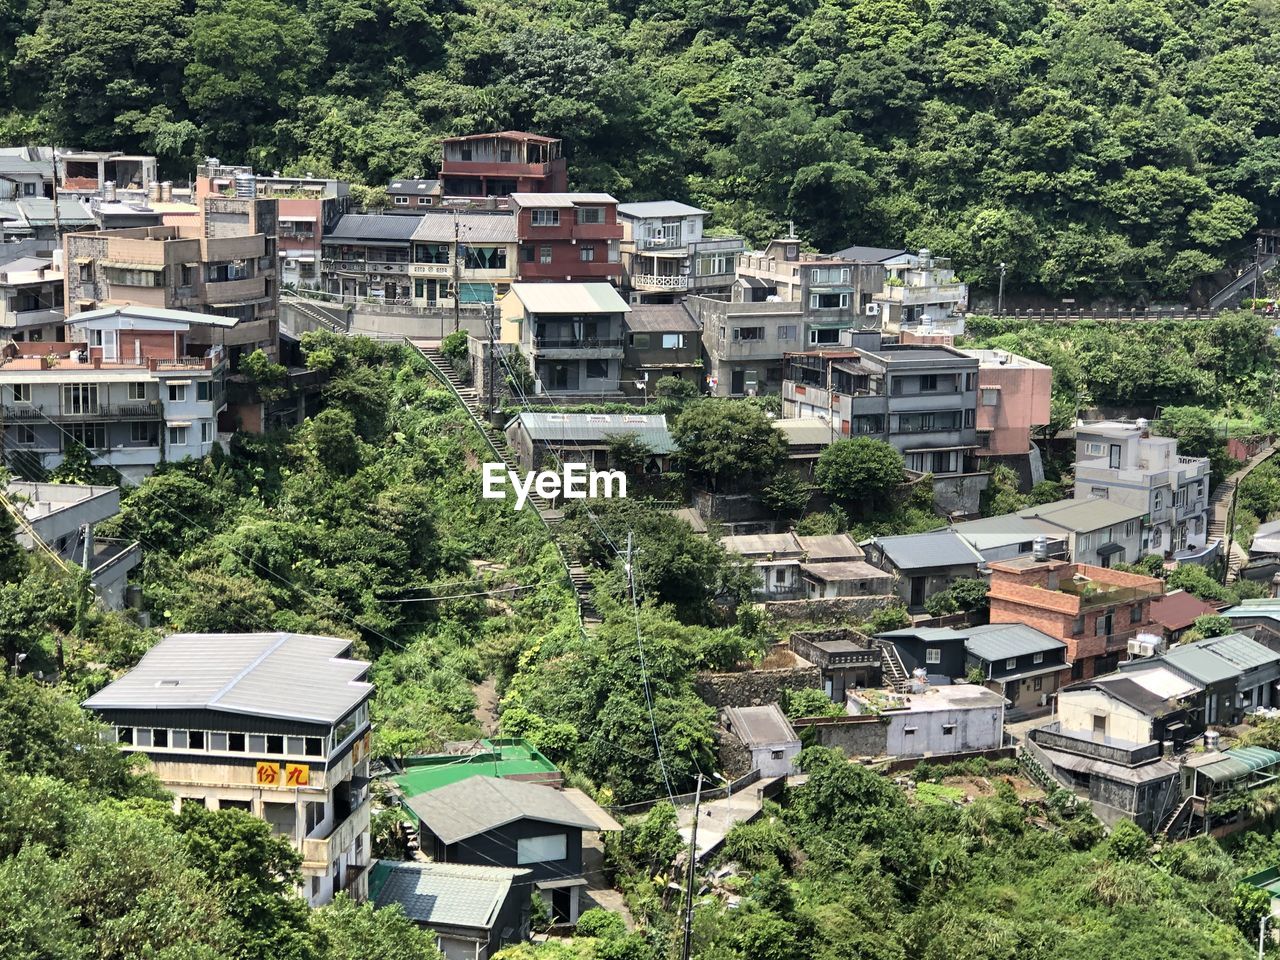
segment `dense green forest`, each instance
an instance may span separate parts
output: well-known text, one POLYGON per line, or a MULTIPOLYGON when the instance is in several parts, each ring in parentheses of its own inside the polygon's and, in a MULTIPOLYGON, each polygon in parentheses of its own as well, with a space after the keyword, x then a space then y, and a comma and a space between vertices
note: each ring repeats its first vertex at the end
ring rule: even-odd
POLYGON ((1054 297, 1182 298, 1190 285, 1236 260, 1254 223, 1274 224, 1280 201, 1280 89, 1277 67, 1280 9, 1268 0, 790 0, 521 0, 36 0, 2 0, 0 12, 0 143, 45 142, 155 152, 173 177, 184 178, 201 155, 291 171, 331 172, 371 184, 436 169, 440 136, 519 127, 564 137, 576 187, 609 189, 625 199, 686 198, 713 210, 717 223, 757 241, 784 230, 789 220, 816 246, 833 249, 853 242, 926 246, 953 257, 965 278, 990 292, 1001 260, 1009 265, 1009 292, 1041 290, 1054 297))

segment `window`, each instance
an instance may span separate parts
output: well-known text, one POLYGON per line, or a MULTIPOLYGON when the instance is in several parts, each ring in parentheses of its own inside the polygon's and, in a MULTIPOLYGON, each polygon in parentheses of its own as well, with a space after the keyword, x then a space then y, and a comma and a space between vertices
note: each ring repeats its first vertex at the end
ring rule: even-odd
POLYGON ((1036 677, 1033 681, 1033 689, 1036 691, 1041 691, 1043 687, 1043 677, 1036 677))
POLYGON ((965 409, 963 412, 963 424, 965 428, 973 428, 975 421, 975 411, 971 409, 965 409))
POLYGON ((284 739, 282 735, 268 735, 266 738, 266 749, 268 754, 275 755, 283 754, 284 750, 284 739))
POLYGON ((442 243, 413 243, 413 260, 418 263, 441 264, 446 264, 450 263, 449 245, 442 243))
POLYGON ((936 647, 926 648, 925 660, 926 664, 941 664, 941 649, 936 647))
POLYGON ((765 337, 765 327, 737 327, 733 329, 733 339, 736 341, 764 341, 765 337))
POLYGON ((552 261, 552 247, 549 245, 542 245, 539 249, 539 260, 541 264, 550 264, 552 261))
POLYGON ((323 756, 323 742, 322 738, 314 737, 307 737, 305 740, 305 754, 308 756, 323 756))
POLYGON ((428 206, 432 205, 432 198, 428 197, 418 197, 417 202, 419 206, 428 206))
POLYGON ((777 328, 779 341, 794 341, 797 337, 798 325, 781 325, 777 328))
POLYGON ((1035 653, 1033 656, 1033 664, 1041 664, 1044 659, 1044 655, 1041 651, 1041 653, 1035 653))
POLYGON ((522 244, 519 249, 521 262, 528 263, 533 263, 535 260, 535 254, 534 247, 529 244, 522 244))
POLYGON ((1089 534, 1079 534, 1077 538, 1077 552, 1082 554, 1088 551, 1091 545, 1091 538, 1089 534))
POLYGON ((153 747, 167 748, 169 745, 169 733, 168 729, 156 728, 152 730, 153 747))
POLYGON ((779 568, 775 570, 775 584, 780 586, 786 584, 786 570, 783 568, 779 568))
POLYGON ((965 386, 964 388, 966 392, 972 392, 976 389, 977 381, 977 374, 971 372, 965 374, 965 386))
POLYGON ((64 384, 62 390, 63 414, 92 414, 98 412, 98 386, 94 384, 64 384))
POLYGON ((595 257, 595 247, 591 244, 581 244, 579 247, 579 257, 581 261, 586 262, 594 261, 595 257))
POLYGON ((1152 529, 1151 540, 1151 546, 1154 548, 1159 548, 1162 544, 1162 531, 1160 527, 1156 527, 1152 529))
POLYGON ((13 403, 21 403, 30 404, 32 395, 30 384, 12 384, 11 389, 13 403))
POLYGON ((836 328, 814 328, 810 330, 810 344, 835 344, 839 342, 840 331, 836 328))
POLYGON ((152 736, 153 732, 151 728, 138 727, 135 733, 135 745, 140 747, 147 748, 152 747, 152 736))
POLYGON ((564 833, 539 837, 521 838, 517 840, 517 863, 520 865, 564 860, 567 856, 567 837, 564 833))
POLYGON ((108 282, 115 285, 135 287, 159 287, 164 286, 164 275, 163 268, 159 266, 152 269, 125 269, 107 266, 103 268, 105 277, 108 282))
POLYGON ((942 724, 942 731, 943 735, 953 735, 956 730, 956 724, 942 724))
POLYGON ((632 333, 630 337, 631 346, 636 349, 645 350, 649 349, 650 345, 650 339, 648 333, 632 333))
POLYGON ((215 435, 214 424, 210 421, 202 421, 200 424, 200 443, 205 444, 213 442, 215 435))
POLYGON ((168 387, 168 400, 172 403, 182 403, 186 401, 187 397, 186 385, 182 384, 170 384, 168 387))
POLYGON ((904 735, 909 736, 913 736, 917 731, 917 727, 912 726, 910 727, 904 727, 903 730, 904 735))
POLYGON ((1160 510, 1163 508, 1163 490, 1157 490, 1154 494, 1154 510, 1160 510))
POLYGON ((158 428, 155 423, 143 421, 131 421, 130 426, 130 443, 136 445, 154 446, 158 444, 158 428))
POLYGON ((721 275, 731 273, 733 268, 733 258, 726 254, 714 254, 699 257, 696 262, 696 275, 701 276, 721 275))
POLYGON ((291 756, 300 756, 305 754, 305 738, 299 737, 288 737, 286 740, 286 746, 285 753, 291 756))
POLYGON ((810 308, 818 309, 848 308, 849 297, 848 293, 810 293, 810 308))
POLYGON ((920 392, 935 392, 938 388, 938 380, 937 375, 931 374, 919 376, 919 388, 920 392))
POLYGON ((409 197, 402 195, 396 195, 393 199, 395 205, 409 205, 409 197))
POLYGON ((1083 614, 1074 618, 1072 628, 1072 635, 1081 635, 1084 631, 1084 619, 1083 614))
POLYGON ((1000 392, 999 390, 988 388, 984 388, 981 392, 981 402, 983 406, 997 406, 999 402, 1000 392))
POLYGON ((603 207, 579 207, 576 209, 577 221, 580 224, 603 224, 605 221, 605 213, 603 207))
POLYGON ((1139 603, 1131 605, 1130 610, 1130 624, 1136 624, 1141 622, 1142 616, 1142 605, 1139 603))
POLYGON ((36 441, 36 435, 33 427, 25 424, 19 424, 14 429, 15 441, 18 446, 33 446, 36 441))
POLYGON ((127 395, 128 399, 132 401, 141 401, 146 400, 146 382, 130 382, 127 386, 128 390, 127 395))
POLYGON ((172 446, 185 446, 188 442, 188 427, 184 426, 170 426, 168 429, 168 443, 172 446))
POLYGON ((1005 670, 1011 670, 1016 669, 1017 663, 1016 658, 1010 658, 1005 660, 1005 670))
POLYGON ((531 225, 536 227, 541 226, 558 226, 560 222, 560 211, 557 209, 550 209, 536 208, 531 211, 531 225))
POLYGON ((674 349, 678 349, 684 346, 684 334, 662 334, 662 348, 667 350, 674 349))
POLYGON ((784 759, 784 750, 780 749, 771 750, 770 756, 772 760, 780 760, 784 759))
POLYGON ((192 730, 188 732, 188 744, 190 749, 195 750, 205 750, 205 731, 192 730))
POLYGON ((251 753, 258 755, 266 754, 266 736, 261 734, 250 734, 248 738, 248 748, 251 753))
POLYGON ((134 728, 130 727, 116 727, 116 736, 119 743, 132 745, 134 742, 134 728))
POLYGON ((172 730, 170 733, 170 746, 175 749, 188 749, 188 730, 172 730))
POLYGON ((478 270, 505 270, 507 266, 507 251, 505 247, 469 246, 465 248, 464 262, 467 269, 478 270))
POLYGON ((512 162, 512 148, 510 142, 503 142, 499 148, 499 160, 503 163, 508 163, 512 162))
POLYGON ((606 360, 594 360, 590 359, 585 362, 586 379, 606 379, 610 377, 609 362, 606 360))
POLYGON ((1174 503, 1176 507, 1183 507, 1186 503, 1186 488, 1180 488, 1175 492, 1174 503))
POLYGON ((69 435, 64 445, 64 450, 77 445, 93 450, 99 450, 106 447, 106 425, 102 423, 72 423, 66 428, 69 435))
POLYGON ((211 381, 203 380, 196 383, 197 391, 196 400, 206 402, 212 400, 213 390, 213 386, 211 381))
POLYGON ((463 161, 472 161, 472 148, 470 144, 461 144, 459 150, 459 159, 463 161))

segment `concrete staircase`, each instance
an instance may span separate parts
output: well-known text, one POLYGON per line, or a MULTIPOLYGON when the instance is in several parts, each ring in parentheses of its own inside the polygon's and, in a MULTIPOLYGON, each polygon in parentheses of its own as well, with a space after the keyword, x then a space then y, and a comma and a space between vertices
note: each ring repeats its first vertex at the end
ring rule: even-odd
MULTIPOLYGON (((492 425, 486 414, 478 391, 473 387, 464 385, 456 373, 450 360, 433 344, 413 341, 413 346, 429 364, 433 374, 459 399, 489 447, 506 470, 519 473, 515 456, 503 433, 492 425)), ((577 596, 581 619, 585 625, 597 624, 602 621, 593 601, 594 586, 586 569, 580 564, 567 558, 556 531, 562 515, 551 502, 531 491, 528 502, 535 510, 555 542, 570 581, 577 596)))
MULTIPOLYGON (((1258 263, 1251 263, 1234 279, 1210 297, 1209 306, 1213 309, 1225 307, 1247 290, 1251 289, 1259 266, 1262 275, 1273 268, 1280 259, 1280 255, 1273 253, 1263 254, 1258 263)), ((1263 291, 1262 276, 1258 275, 1259 291, 1263 291)))
POLYGON ((314 322, 322 329, 335 333, 345 334, 349 333, 348 326, 331 315, 328 311, 297 296, 281 294, 280 303, 289 307, 314 322))

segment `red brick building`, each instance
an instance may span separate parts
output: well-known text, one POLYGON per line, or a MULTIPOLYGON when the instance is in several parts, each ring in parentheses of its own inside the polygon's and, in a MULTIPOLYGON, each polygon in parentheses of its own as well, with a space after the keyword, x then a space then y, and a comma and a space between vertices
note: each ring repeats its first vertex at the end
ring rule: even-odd
POLYGON ((1072 679, 1084 679, 1111 672, 1127 653, 1128 641, 1141 632, 1159 635, 1163 629, 1151 617, 1151 602, 1165 593, 1162 580, 1090 565, 1023 557, 1011 560, 990 562, 991 577, 988 595, 991 623, 1024 623, 1066 643, 1072 679))
POLYGON ((617 216, 617 200, 605 193, 512 193, 510 203, 516 214, 516 230, 519 247, 518 280, 528 282, 548 281, 575 282, 607 281, 617 285, 620 281, 622 270, 620 247, 623 230, 617 216))
POLYGON ((442 141, 443 155, 439 177, 444 197, 502 197, 516 193, 560 193, 567 189, 567 169, 560 139, 516 131, 446 138, 442 141))

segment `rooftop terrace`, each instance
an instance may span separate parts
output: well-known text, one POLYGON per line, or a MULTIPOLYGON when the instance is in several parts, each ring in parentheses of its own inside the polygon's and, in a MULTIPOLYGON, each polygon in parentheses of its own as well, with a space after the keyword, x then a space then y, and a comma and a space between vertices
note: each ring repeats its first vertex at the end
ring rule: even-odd
POLYGON ((486 739, 475 742, 475 748, 468 752, 443 753, 408 758, 404 762, 405 771, 393 778, 407 799, 477 775, 558 784, 562 776, 555 764, 522 739, 486 739))

